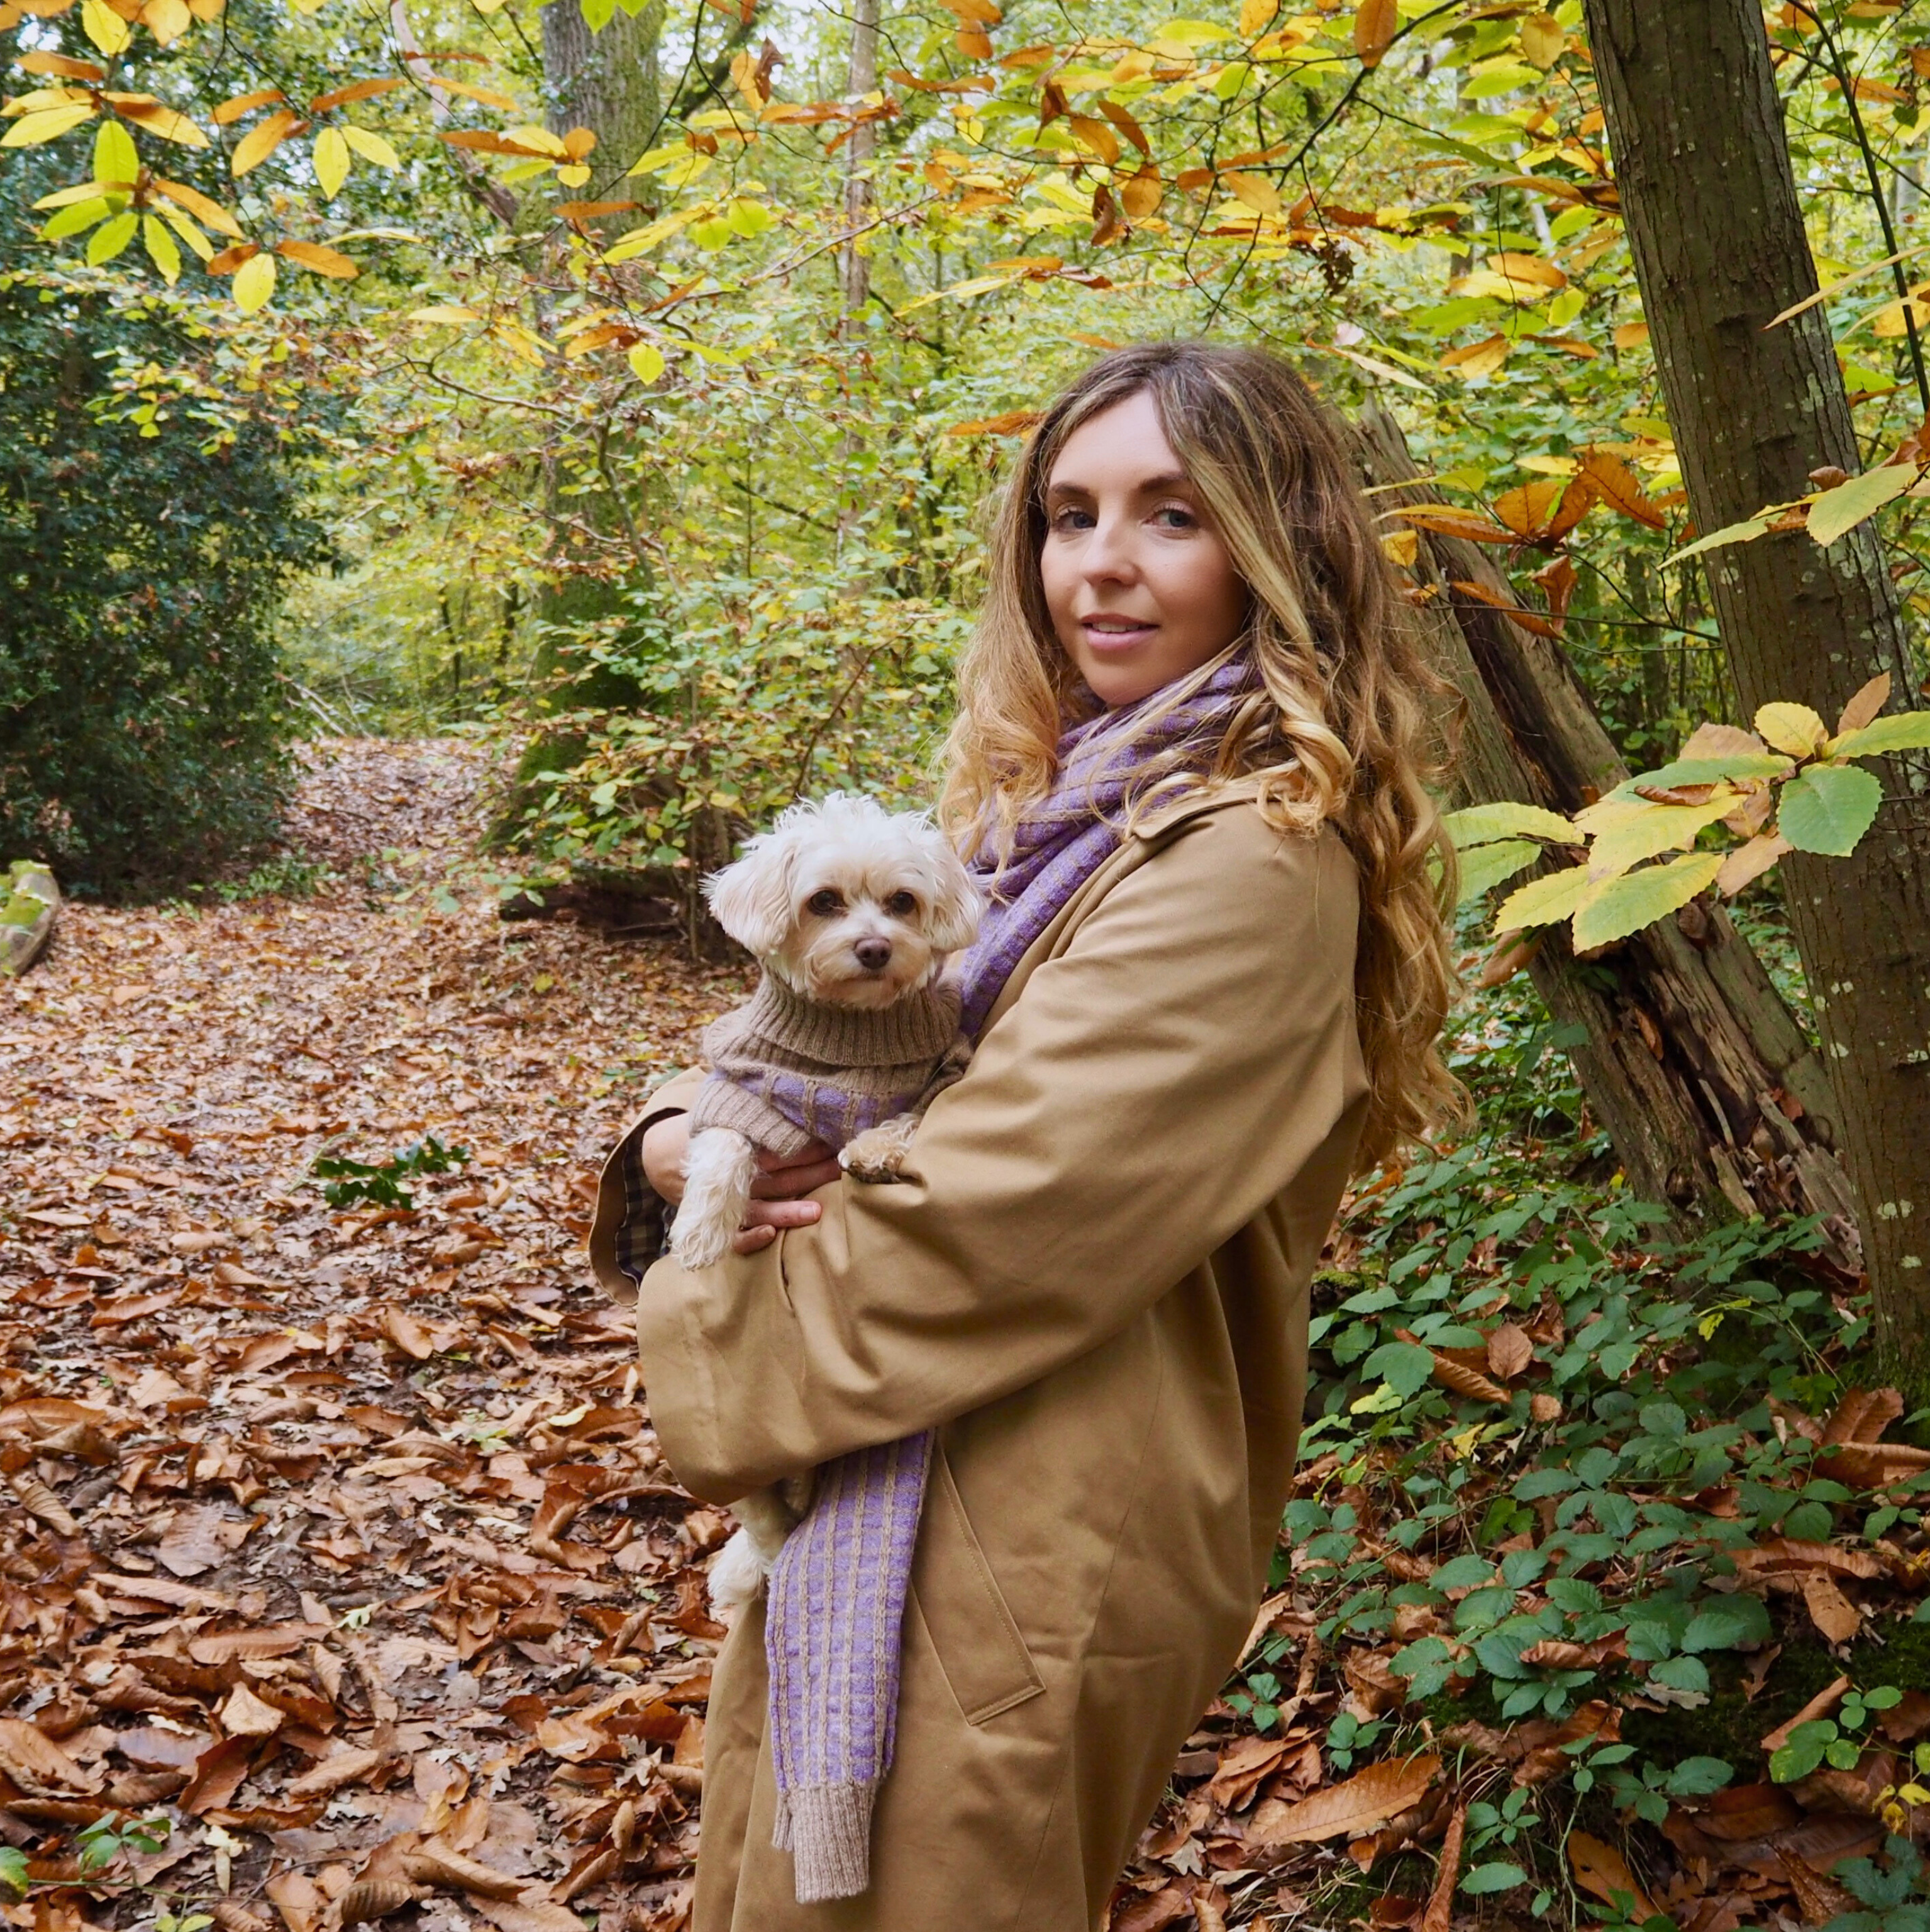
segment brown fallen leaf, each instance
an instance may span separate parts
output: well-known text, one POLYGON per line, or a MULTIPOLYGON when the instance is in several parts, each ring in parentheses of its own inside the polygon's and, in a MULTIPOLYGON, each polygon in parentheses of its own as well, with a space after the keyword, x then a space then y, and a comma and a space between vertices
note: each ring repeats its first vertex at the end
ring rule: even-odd
POLYGON ((289 1932, 314 1932, 329 1905, 328 1898, 307 1874, 290 1869, 272 1876, 265 1881, 264 1889, 282 1917, 289 1932))
POLYGON ((1832 1645, 1845 1644, 1854 1638, 1862 1625, 1862 1612, 1847 1599, 1827 1574, 1812 1571, 1802 1578, 1802 1594, 1811 1620, 1819 1633, 1832 1645))
POLYGON ((1568 1840, 1570 1863, 1577 1884, 1592 1896, 1613 1906, 1618 1894, 1634 1902, 1628 1918, 1638 1924, 1656 1916, 1656 1908, 1636 1878, 1620 1850, 1589 1834, 1577 1831, 1570 1832, 1568 1840))
POLYGON ((1466 1806, 1457 1807, 1445 1834, 1438 1862, 1436 1880, 1421 1921, 1421 1932, 1451 1932, 1454 1896, 1460 1870, 1466 1818, 1466 1806))
POLYGON ((1191 1900, 1185 1892, 1178 1886, 1169 1886, 1153 1894, 1142 1894, 1130 1900, 1111 1921, 1110 1932, 1161 1932, 1191 1912, 1191 1900))
POLYGON ((1271 1799, 1259 1807, 1247 1829, 1249 1843, 1268 1845, 1315 1841, 1364 1832, 1413 1805, 1434 1780, 1442 1762, 1437 1754, 1430 1754, 1374 1764, 1341 1782, 1291 1804, 1271 1799))
POLYGON ((27 1511, 61 1536, 74 1537, 80 1534, 80 1526, 53 1490, 29 1472, 24 1469, 13 1473, 8 1479, 27 1511))
POLYGON ((184 1504, 175 1509, 155 1551, 156 1558, 176 1576, 188 1580, 222 1564, 232 1555, 233 1545, 222 1532, 227 1519, 219 1504, 184 1504))
POLYGON ((257 1696, 245 1683, 236 1685, 217 1714, 224 1730, 231 1736, 266 1738, 281 1730, 287 1720, 285 1712, 257 1696))
POLYGON ((1854 1910, 1856 1903, 1844 1887, 1811 1867, 1798 1852, 1787 1848, 1778 1848, 1778 1858, 1796 1896, 1804 1924, 1820 1927, 1841 1915, 1854 1910))
POLYGON ((99 1772, 87 1770, 34 1724, 19 1718, 0 1718, 0 1767, 23 1789, 37 1795, 47 1795, 56 1790, 91 1792, 98 1790, 103 1780, 99 1772))
POLYGON ((337 1901, 332 1916, 335 1923, 344 1928, 380 1919, 414 1904, 419 1895, 416 1888, 404 1880, 375 1879, 361 1880, 350 1886, 337 1901))
POLYGON ((1227 1810, 1238 1810, 1249 1802, 1259 1786, 1288 1749, 1286 1738, 1250 1736, 1235 1740, 1220 1756, 1218 1767, 1205 1790, 1214 1802, 1227 1810))
POLYGON ((1524 1330, 1511 1322, 1502 1324, 1487 1335, 1486 1346, 1489 1369, 1496 1379, 1504 1383, 1523 1372, 1534 1360, 1533 1342, 1524 1330))

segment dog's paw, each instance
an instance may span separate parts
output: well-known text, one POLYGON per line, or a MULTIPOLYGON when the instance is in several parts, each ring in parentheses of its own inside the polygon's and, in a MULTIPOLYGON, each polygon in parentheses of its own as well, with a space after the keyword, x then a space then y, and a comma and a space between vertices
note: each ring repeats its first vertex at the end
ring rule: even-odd
POLYGON ((856 1180, 867 1184, 887 1184, 905 1178, 907 1160, 917 1125, 917 1116, 905 1114, 855 1136, 840 1152, 839 1158, 842 1168, 856 1180))

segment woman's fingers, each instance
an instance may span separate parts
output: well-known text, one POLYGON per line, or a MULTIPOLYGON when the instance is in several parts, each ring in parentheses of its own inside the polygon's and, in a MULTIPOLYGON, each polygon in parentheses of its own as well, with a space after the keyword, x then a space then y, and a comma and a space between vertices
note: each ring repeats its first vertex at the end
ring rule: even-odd
POLYGON ((752 1198, 761 1201, 794 1200, 838 1179, 842 1172, 833 1153, 821 1142, 814 1142, 796 1154, 782 1158, 764 1153, 759 1156, 759 1172, 752 1185, 752 1198))
POLYGON ((810 1226, 819 1220, 822 1210, 818 1203, 806 1200, 753 1200, 747 1208, 745 1222, 733 1240, 733 1251, 741 1255, 753 1254, 770 1244, 782 1230, 810 1226))

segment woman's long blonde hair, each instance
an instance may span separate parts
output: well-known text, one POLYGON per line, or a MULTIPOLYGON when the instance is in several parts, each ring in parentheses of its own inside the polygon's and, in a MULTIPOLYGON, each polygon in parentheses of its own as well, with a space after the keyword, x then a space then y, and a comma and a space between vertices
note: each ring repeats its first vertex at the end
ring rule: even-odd
POLYGON ((940 812, 959 838, 1003 838, 1057 778, 1055 747, 1083 695, 1076 670, 1055 639, 1040 574, 1048 478, 1067 437, 1085 422, 1141 391, 1154 398, 1163 428, 1252 596, 1244 638, 1271 704, 1239 705, 1201 783, 1256 773, 1263 814, 1280 830, 1308 835, 1331 820, 1355 856, 1361 880, 1355 1010, 1371 1092, 1358 1164, 1367 1168, 1465 1106, 1436 1043, 1456 987, 1448 918, 1457 870, 1430 787, 1442 777, 1445 754, 1438 726, 1450 689, 1425 662, 1337 428, 1298 375, 1273 357, 1250 350, 1172 342, 1110 354, 1080 375, 1047 409, 1026 445, 994 526, 987 602, 960 668, 960 707, 951 734, 940 812))

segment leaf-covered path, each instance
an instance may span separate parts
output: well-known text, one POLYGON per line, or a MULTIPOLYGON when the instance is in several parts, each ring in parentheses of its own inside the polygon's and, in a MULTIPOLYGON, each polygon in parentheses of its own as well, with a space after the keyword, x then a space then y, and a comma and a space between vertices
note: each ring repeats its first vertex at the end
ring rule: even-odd
POLYGON ((589 1282, 581 1255, 593 1163, 645 1081, 687 1052, 700 1024, 738 995, 735 974, 691 972, 672 949, 549 922, 501 923, 487 891, 436 892, 479 827, 476 756, 460 744, 333 746, 305 782, 290 842, 330 871, 311 896, 134 910, 71 904, 41 965, 0 994, 1 1465, 13 1487, 0 1542, 0 1800, 35 1877, 75 1876, 74 1828, 161 1813, 173 1823, 160 1850, 131 1849, 92 1892, 53 1894, 57 1928, 151 1915, 156 1887, 248 1932, 273 1908, 294 1931, 392 1910, 404 1887, 437 1932, 491 1921, 510 1932, 578 1932, 572 1908, 621 1904, 635 1932, 683 1922, 712 1637, 695 1563, 725 1526, 672 1486, 638 1406, 631 1336, 589 1282), (413 1207, 331 1208, 309 1170, 323 1149, 377 1163, 428 1136, 469 1150, 466 1165, 404 1180, 413 1207))

